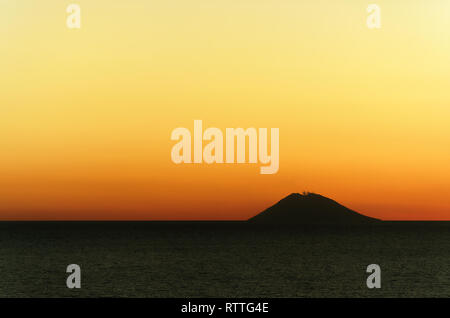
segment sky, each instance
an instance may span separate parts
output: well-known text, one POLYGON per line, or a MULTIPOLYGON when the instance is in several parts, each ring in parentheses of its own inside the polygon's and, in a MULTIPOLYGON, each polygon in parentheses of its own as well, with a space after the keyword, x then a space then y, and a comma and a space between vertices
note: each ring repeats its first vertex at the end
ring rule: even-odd
POLYGON ((68 29, 66 8, 72 1, 0 0, 0 220, 242 220, 253 216, 292 192, 312 191, 331 198, 363 214, 387 220, 450 220, 450 2, 446 0, 376 1, 381 9, 381 29, 369 29, 366 25, 368 1, 320 0, 299 1, 287 0, 167 0, 163 1, 117 0, 77 1, 81 8, 81 29, 68 29), (193 131, 194 120, 202 120, 205 127, 279 128, 280 167, 277 174, 265 175, 259 173, 260 164, 173 164, 170 152, 175 143, 170 138, 173 129, 183 126, 193 131))

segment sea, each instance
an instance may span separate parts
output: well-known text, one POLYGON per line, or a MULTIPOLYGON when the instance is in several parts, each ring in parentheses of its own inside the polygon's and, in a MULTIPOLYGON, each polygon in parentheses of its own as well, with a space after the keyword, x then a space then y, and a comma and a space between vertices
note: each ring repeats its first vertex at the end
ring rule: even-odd
POLYGON ((150 297, 154 298, 187 297, 320 297, 450 297, 450 222, 384 222, 372 225, 352 226, 276 227, 251 225, 245 222, 0 222, 0 297, 150 297), (66 281, 69 275, 66 267, 71 264, 79 264, 81 272, 81 288, 67 288, 66 281), (371 263, 379 266, 380 288, 368 288, 367 280, 371 273, 366 270, 371 263))

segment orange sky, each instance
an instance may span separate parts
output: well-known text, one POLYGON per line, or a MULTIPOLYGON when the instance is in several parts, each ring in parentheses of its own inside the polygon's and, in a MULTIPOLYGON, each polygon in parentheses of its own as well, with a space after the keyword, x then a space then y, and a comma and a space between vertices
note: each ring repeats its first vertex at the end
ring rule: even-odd
POLYGON ((384 219, 450 219, 450 4, 447 0, 389 1, 376 1, 382 9, 382 29, 370 30, 365 26, 367 1, 220 0, 166 1, 78 1, 82 9, 82 29, 69 31, 65 24, 65 1, 12 1, 0 1, 0 201, 0 220, 49 219, 247 219, 292 192, 312 191, 329 197, 361 213, 384 219), (179 126, 193 130, 194 119, 202 119, 204 127, 280 128, 280 169, 276 175, 260 175, 259 164, 174 164, 171 160, 171 131, 179 126))

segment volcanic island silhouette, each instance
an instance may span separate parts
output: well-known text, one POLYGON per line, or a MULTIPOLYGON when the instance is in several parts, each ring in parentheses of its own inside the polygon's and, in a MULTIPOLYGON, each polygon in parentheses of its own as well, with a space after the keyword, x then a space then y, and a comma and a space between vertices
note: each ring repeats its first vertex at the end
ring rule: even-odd
POLYGON ((278 225, 341 225, 366 224, 382 222, 381 220, 363 215, 344 206, 331 199, 315 193, 305 192, 303 194, 297 193, 293 193, 284 198, 277 203, 248 220, 249 223, 257 224, 278 225))

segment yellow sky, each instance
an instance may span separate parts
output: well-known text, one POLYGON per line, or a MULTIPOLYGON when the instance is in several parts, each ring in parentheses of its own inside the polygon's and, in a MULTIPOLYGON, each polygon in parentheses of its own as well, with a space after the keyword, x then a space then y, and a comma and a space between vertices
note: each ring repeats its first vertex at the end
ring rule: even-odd
POLYGON ((328 196, 360 212, 385 219, 450 219, 450 2, 443 0, 419 1, 377 1, 382 11, 382 29, 368 30, 366 23, 368 1, 205 0, 139 1, 80 0, 82 23, 81 30, 68 30, 65 23, 69 1, 23 1, 1 0, 0 9, 0 219, 103 219, 242 219, 253 215, 291 192, 309 190, 328 196), (204 127, 276 127, 280 129, 280 171, 274 175, 259 175, 259 165, 175 165, 170 159, 170 132, 177 127, 193 128, 193 119, 202 119, 204 127))

